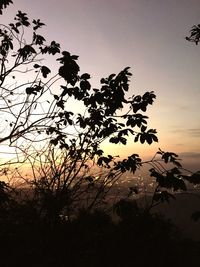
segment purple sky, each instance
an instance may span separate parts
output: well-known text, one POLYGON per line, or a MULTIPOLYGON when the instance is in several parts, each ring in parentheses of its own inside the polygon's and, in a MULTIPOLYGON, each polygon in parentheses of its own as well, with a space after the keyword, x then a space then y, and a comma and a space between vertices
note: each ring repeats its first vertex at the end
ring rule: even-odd
POLYGON ((94 86, 98 86, 98 79, 112 73, 116 73, 126 66, 130 66, 133 74, 131 85, 131 95, 145 92, 147 90, 154 90, 157 96, 156 104, 147 112, 150 117, 150 127, 158 129, 159 144, 142 146, 130 143, 128 147, 121 147, 117 149, 123 154, 134 152, 148 156, 153 155, 159 146, 164 150, 177 152, 185 158, 189 167, 190 166, 200 170, 200 114, 199 110, 200 98, 200 47, 190 43, 184 39, 193 25, 200 23, 200 0, 194 0, 65 0, 13 0, 15 4, 10 6, 4 13, 5 23, 8 17, 8 23, 18 10, 28 13, 31 18, 40 18, 47 25, 43 32, 50 40, 54 39, 62 44, 62 48, 80 56, 79 62, 81 67, 81 72, 90 72, 93 78, 94 86))

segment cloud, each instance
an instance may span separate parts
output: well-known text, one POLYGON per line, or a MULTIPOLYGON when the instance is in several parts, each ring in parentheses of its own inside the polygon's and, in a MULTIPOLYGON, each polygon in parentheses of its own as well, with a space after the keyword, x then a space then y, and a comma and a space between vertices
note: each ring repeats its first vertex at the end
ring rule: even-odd
POLYGON ((200 152, 181 152, 183 153, 178 153, 180 158, 182 159, 182 163, 183 167, 187 169, 195 172, 196 171, 200 170, 200 152))
POLYGON ((190 136, 195 137, 200 137, 200 128, 195 128, 193 129, 187 129, 186 131, 190 136))
POLYGON ((183 153, 179 153, 179 156, 183 158, 198 159, 200 159, 200 152, 181 152, 183 153))
POLYGON ((172 133, 185 134, 191 137, 200 137, 200 128, 191 128, 187 129, 175 129, 171 131, 172 133))
POLYGON ((177 143, 176 146, 181 147, 185 145, 182 143, 177 143))
POLYGON ((178 105, 175 107, 179 110, 184 111, 182 110, 186 111, 184 110, 189 110, 191 108, 189 106, 183 105, 178 105))

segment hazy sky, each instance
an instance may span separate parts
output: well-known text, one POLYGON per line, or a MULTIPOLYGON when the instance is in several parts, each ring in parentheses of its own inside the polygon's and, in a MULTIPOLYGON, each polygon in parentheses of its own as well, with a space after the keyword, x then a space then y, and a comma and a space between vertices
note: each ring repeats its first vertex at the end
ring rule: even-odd
POLYGON ((200 47, 188 42, 184 39, 193 25, 200 23, 200 0, 71 0, 14 0, 12 5, 4 12, 3 18, 10 20, 18 10, 28 13, 31 18, 40 18, 47 26, 44 31, 49 40, 55 40, 61 43, 63 49, 80 56, 79 61, 81 72, 90 72, 94 80, 95 87, 99 78, 104 77, 112 73, 117 73, 125 67, 130 66, 133 74, 131 85, 131 95, 145 92, 147 90, 154 90, 157 96, 156 102, 150 109, 148 113, 150 117, 149 125, 158 130, 159 144, 141 146, 130 143, 128 147, 121 149, 122 153, 139 153, 150 156, 160 147, 164 150, 173 151, 178 153, 197 169, 197 165, 200 161, 200 56, 200 47))

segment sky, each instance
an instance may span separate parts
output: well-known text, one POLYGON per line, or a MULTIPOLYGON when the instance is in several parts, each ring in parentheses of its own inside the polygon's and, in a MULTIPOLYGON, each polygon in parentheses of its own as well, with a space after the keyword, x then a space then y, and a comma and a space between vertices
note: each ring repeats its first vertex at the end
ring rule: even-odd
MULTIPOLYGON (((177 152, 184 161, 187 167, 196 170, 200 169, 200 114, 199 110, 200 98, 200 47, 186 41, 185 39, 193 25, 200 23, 200 0, 89 0, 13 0, 14 4, 7 8, 4 14, 2 23, 10 22, 18 9, 25 12, 32 18, 39 18, 47 25, 43 31, 48 40, 55 40, 60 43, 63 49, 80 56, 79 63, 82 72, 89 72, 93 78, 94 87, 98 86, 101 77, 106 77, 112 73, 117 73, 127 66, 131 67, 132 77, 130 87, 130 95, 139 94, 153 90, 157 96, 155 104, 146 112, 149 117, 149 127, 157 129, 159 142, 152 145, 140 145, 130 141, 126 147, 118 147, 116 153, 124 155, 135 153, 141 154, 144 158, 153 156, 160 146, 161 150, 177 152)), ((113 149, 107 143, 106 149, 113 149)))

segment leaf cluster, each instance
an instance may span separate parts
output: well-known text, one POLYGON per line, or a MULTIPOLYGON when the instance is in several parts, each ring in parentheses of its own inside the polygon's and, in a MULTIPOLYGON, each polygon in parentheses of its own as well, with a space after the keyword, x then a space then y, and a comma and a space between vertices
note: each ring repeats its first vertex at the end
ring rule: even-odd
POLYGON ((200 24, 197 25, 194 25, 190 31, 190 36, 186 37, 186 40, 192 42, 194 42, 197 46, 200 40, 200 24))
POLYGON ((13 1, 11 0, 1 0, 0 5, 0 15, 2 15, 2 10, 6 8, 7 8, 8 5, 13 4, 13 1))

